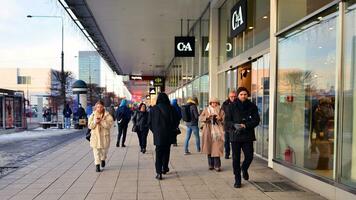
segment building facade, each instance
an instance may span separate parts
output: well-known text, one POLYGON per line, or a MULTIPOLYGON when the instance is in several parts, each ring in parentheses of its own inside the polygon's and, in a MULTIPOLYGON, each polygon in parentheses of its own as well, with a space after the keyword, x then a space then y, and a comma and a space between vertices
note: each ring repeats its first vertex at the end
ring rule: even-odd
POLYGON ((95 51, 79 51, 79 61, 78 59, 79 65, 79 80, 82 80, 89 84, 93 84, 100 85, 100 81, 101 81, 100 77, 101 69, 101 64, 100 55, 95 51))
POLYGON ((247 87, 251 94, 250 98, 257 106, 262 120, 256 131, 255 154, 266 160, 271 168, 300 184, 330 199, 356 199, 356 110, 355 62, 356 36, 356 0, 308 0, 304 1, 288 0, 218 0, 211 2, 200 18, 192 22, 186 36, 195 36, 195 57, 184 58, 175 57, 167 69, 166 84, 170 98, 177 98, 180 104, 184 104, 189 96, 197 96, 200 101, 200 110, 207 105, 209 96, 218 97, 221 102, 225 100, 229 92, 241 86, 247 87))

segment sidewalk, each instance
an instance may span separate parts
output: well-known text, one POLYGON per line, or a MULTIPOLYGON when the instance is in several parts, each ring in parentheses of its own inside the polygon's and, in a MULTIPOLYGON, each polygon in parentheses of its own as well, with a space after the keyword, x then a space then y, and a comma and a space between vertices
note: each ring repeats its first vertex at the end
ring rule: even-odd
MULTIPOLYGON (((178 147, 172 147, 171 152, 170 172, 166 175, 162 181, 158 181, 154 178, 155 174, 154 165, 154 147, 152 143, 152 134, 149 134, 148 143, 148 150, 145 155, 140 153, 136 133, 128 132, 126 144, 127 148, 115 147, 117 130, 113 136, 105 170, 99 174, 95 172, 92 152, 83 134, 83 139, 76 140, 51 153, 39 160, 0 179, 0 199, 41 199, 45 200, 58 199, 68 199, 72 200, 85 199, 123 199, 127 200, 134 199, 152 199, 157 200, 166 199, 170 200, 179 199, 227 199, 266 200, 274 199, 278 200, 287 199, 325 199, 320 196, 292 183, 289 183, 302 191, 262 192, 251 182, 243 181, 243 187, 239 189, 233 188, 232 160, 222 159, 222 172, 209 171, 206 156, 194 151, 194 137, 191 138, 191 155, 184 156, 182 146, 184 138, 184 133, 179 136, 178 147)), ((288 180, 267 167, 265 161, 255 159, 250 169, 250 181, 289 182, 288 180)))

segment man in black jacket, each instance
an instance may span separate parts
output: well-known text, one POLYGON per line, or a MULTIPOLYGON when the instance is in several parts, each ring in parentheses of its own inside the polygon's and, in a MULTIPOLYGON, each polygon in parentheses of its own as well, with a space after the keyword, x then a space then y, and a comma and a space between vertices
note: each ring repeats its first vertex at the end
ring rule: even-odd
POLYGON ((235 177, 235 181, 234 188, 241 188, 241 171, 245 180, 249 179, 248 169, 253 159, 253 141, 256 141, 254 130, 255 127, 259 125, 260 119, 258 112, 257 106, 248 100, 248 90, 243 87, 239 87, 237 91, 238 98, 236 102, 228 106, 227 114, 226 112, 225 117, 225 130, 228 131, 232 146, 233 166, 234 173, 235 177), (245 159, 240 167, 240 161, 241 149, 243 151, 245 159))
POLYGON ((155 165, 157 176, 156 174, 156 179, 161 180, 162 178, 162 173, 164 174, 169 171, 168 164, 169 164, 170 148, 171 144, 175 143, 177 126, 179 126, 179 122, 177 113, 171 105, 168 96, 164 93, 159 93, 157 98, 156 105, 151 108, 149 112, 149 127, 153 134, 154 144, 156 147, 156 158, 155 165))
MULTIPOLYGON (((230 91, 229 94, 228 98, 224 103, 223 101, 222 107, 221 107, 225 114, 228 110, 228 106, 233 103, 236 102, 237 96, 236 91, 230 91)), ((226 132, 224 136, 225 142, 224 140, 225 154, 225 159, 229 159, 230 157, 230 143, 229 134, 227 130, 224 131, 226 132)))

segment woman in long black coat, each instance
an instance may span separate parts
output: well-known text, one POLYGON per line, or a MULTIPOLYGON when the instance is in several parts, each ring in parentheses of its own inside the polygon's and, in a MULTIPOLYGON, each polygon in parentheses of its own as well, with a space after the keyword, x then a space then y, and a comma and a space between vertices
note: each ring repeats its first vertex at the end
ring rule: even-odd
POLYGON ((144 153, 146 152, 147 140, 147 136, 149 131, 148 122, 148 113, 146 109, 146 105, 143 103, 141 103, 138 108, 138 109, 135 113, 132 120, 134 128, 137 133, 139 141, 139 144, 141 148, 141 152, 144 153))
POLYGON ((166 174, 169 170, 168 166, 170 153, 170 146, 175 143, 177 131, 176 133, 179 123, 177 112, 175 110, 170 104, 169 98, 168 98, 167 94, 163 93, 159 93, 157 98, 156 105, 151 108, 149 112, 149 129, 153 132, 154 144, 156 147, 156 160, 155 165, 157 174, 155 179, 162 180, 162 174, 166 174))

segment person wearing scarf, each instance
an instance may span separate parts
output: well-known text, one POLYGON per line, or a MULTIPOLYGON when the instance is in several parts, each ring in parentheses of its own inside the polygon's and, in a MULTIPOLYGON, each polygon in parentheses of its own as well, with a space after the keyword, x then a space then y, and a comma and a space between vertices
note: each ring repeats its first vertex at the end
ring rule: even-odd
POLYGON ((207 154, 209 167, 209 171, 214 169, 219 172, 221 169, 221 162, 220 157, 223 156, 224 144, 224 129, 223 127, 224 113, 222 109, 220 109, 219 100, 216 98, 211 98, 209 101, 209 107, 205 108, 201 115, 200 114, 199 121, 203 124, 202 137, 202 153, 207 154))
POLYGON ((112 127, 113 123, 113 119, 109 112, 105 111, 104 105, 103 101, 99 100, 96 104, 95 107, 95 111, 90 115, 88 123, 88 128, 91 129, 90 143, 90 147, 92 147, 95 161, 94 160, 96 167, 96 172, 101 172, 100 165, 103 169, 105 166, 105 162, 110 144, 110 130, 112 127))

